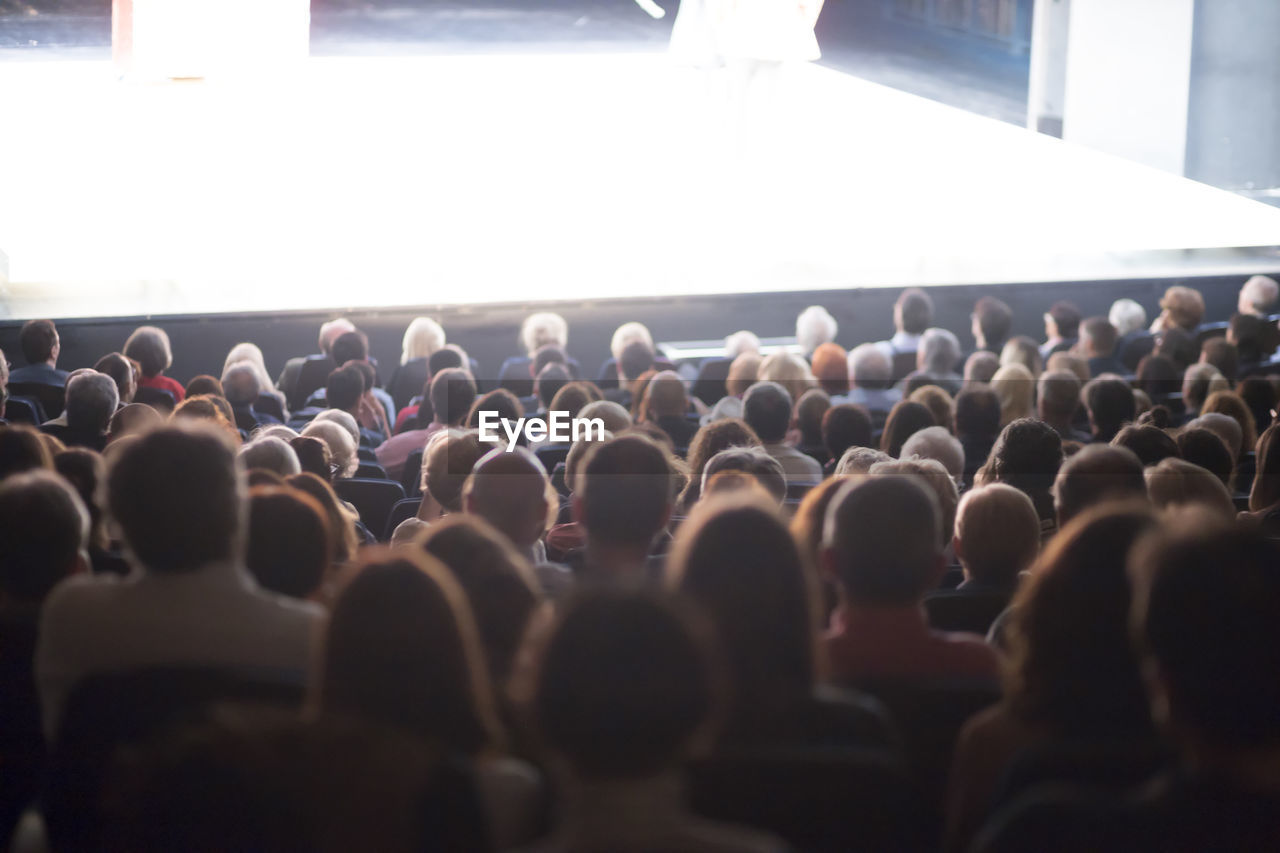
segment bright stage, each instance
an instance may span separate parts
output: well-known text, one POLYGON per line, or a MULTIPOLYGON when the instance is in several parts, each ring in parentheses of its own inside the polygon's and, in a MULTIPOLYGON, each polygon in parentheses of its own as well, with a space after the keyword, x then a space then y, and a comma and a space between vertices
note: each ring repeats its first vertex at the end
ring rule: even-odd
POLYGON ((815 66, 787 69, 771 97, 755 98, 744 121, 731 107, 718 81, 649 53, 310 59, 293 74, 275 79, 142 84, 117 82, 108 62, 0 61, 0 96, 6 122, 0 141, 0 250, 8 256, 9 276, 0 316, 76 317, 567 300, 892 286, 1091 280, 1280 270, 1280 210, 815 66))

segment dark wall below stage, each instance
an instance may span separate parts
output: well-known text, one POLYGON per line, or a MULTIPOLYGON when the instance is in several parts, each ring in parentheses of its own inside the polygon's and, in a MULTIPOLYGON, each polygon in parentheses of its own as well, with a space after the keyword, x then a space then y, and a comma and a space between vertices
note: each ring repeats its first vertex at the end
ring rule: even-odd
MULTIPOLYGON (((503 358, 520 353, 516 336, 522 318, 536 309, 561 312, 570 325, 569 348, 591 378, 606 357, 612 332, 621 323, 634 320, 647 324, 657 341, 717 338, 739 329, 749 329, 762 336, 793 335, 795 316, 809 304, 823 304, 840 322, 838 342, 845 347, 890 336, 892 305, 900 290, 889 288, 793 293, 702 296, 657 300, 621 300, 592 303, 564 303, 361 311, 215 315, 58 321, 62 342, 61 368, 91 366, 102 354, 120 349, 132 329, 146 321, 163 327, 171 337, 175 361, 169 373, 183 383, 199 373, 220 374, 225 355, 238 341, 253 341, 262 348, 271 374, 276 376, 288 357, 315 352, 319 323, 336 316, 347 316, 368 334, 385 381, 399 358, 402 335, 409 321, 420 314, 436 317, 444 325, 450 342, 460 344, 480 364, 482 382, 494 379, 503 358)), ((955 331, 966 349, 972 346, 970 312, 978 296, 994 294, 1013 307, 1016 333, 1043 338, 1043 313, 1054 300, 1066 298, 1076 303, 1087 316, 1106 313, 1113 300, 1129 296, 1144 305, 1150 318, 1156 317, 1160 295, 1171 284, 1189 284, 1204 293, 1208 320, 1225 320, 1233 313, 1242 276, 1229 277, 926 288, 935 300, 935 323, 955 331)), ((15 368, 23 363, 17 339, 20 324, 0 325, 0 346, 15 368)))

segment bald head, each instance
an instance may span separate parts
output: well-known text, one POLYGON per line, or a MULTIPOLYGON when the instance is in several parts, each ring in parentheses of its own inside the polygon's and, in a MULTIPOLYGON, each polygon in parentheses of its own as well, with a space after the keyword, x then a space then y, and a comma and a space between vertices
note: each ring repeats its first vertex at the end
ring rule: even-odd
POLYGON ((512 451, 494 450, 482 457, 476 464, 464 488, 464 506, 467 512, 480 516, 506 535, 519 549, 531 548, 545 532, 548 518, 548 482, 545 471, 534 456, 521 447, 512 451))

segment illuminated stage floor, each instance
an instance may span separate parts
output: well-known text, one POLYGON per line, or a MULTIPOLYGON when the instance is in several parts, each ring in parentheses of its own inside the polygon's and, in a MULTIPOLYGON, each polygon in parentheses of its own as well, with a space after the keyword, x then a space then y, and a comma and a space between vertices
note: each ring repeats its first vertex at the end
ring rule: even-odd
POLYGON ((569 300, 865 287, 1113 279, 1280 269, 1280 210, 815 66, 786 69, 770 96, 756 93, 744 118, 729 105, 718 80, 673 65, 660 53, 312 59, 293 74, 274 79, 139 84, 117 82, 108 62, 0 62, 6 129, 0 138, 0 246, 10 265, 0 315, 72 317, 569 300))

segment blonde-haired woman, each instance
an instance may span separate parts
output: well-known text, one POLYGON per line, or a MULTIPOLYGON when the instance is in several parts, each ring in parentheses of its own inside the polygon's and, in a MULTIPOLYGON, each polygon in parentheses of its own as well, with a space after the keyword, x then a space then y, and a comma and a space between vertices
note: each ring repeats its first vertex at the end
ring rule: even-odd
POLYGON ((1030 370, 1019 363, 1004 365, 993 376, 990 386, 1000 401, 1002 427, 1018 419, 1035 417, 1035 380, 1030 370))
POLYGON ((427 317, 418 317, 410 322, 403 337, 400 363, 393 372, 387 386, 397 412, 407 406, 414 397, 423 393, 424 386, 430 378, 429 357, 446 346, 446 333, 437 321, 427 317))
MULTIPOLYGON (((279 411, 268 402, 264 412, 273 416, 283 422, 288 420, 289 413, 286 406, 284 393, 277 390, 266 368, 263 353, 257 345, 249 342, 241 342, 232 347, 224 361, 223 376, 231 366, 241 362, 249 364, 253 369, 259 383, 260 395, 272 398, 277 402, 279 411)), ((256 404, 259 408, 262 404, 256 404)))

